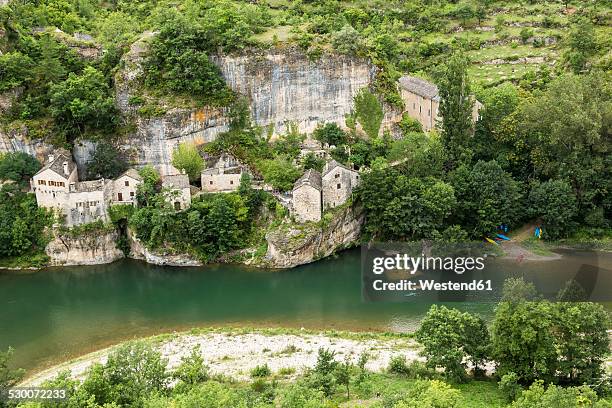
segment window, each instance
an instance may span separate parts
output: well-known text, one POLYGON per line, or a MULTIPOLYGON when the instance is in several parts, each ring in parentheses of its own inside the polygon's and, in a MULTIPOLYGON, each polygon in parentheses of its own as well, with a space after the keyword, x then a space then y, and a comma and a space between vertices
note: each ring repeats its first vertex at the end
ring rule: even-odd
POLYGON ((174 206, 175 210, 179 210, 181 209, 181 205, 179 201, 175 201, 174 204, 174 206))
POLYGON ((97 202, 95 201, 91 202, 88 204, 91 206, 96 206, 97 204, 97 202))
POLYGON ((428 109, 428 116, 431 116, 431 111, 432 110, 428 109))
POLYGON ((417 109, 416 108, 416 104, 414 102, 413 104, 413 110, 417 109))
POLYGON ((233 180, 230 180, 230 185, 233 185, 234 184, 233 180))
POLYGON ((122 193, 118 193, 118 201, 123 201, 123 195, 122 193))
POLYGON ((38 180, 38 185, 46 185, 46 181, 44 180, 38 180))
POLYGON ((210 183, 208 184, 213 185, 213 181, 212 180, 208 182, 210 183))
POLYGON ((61 187, 65 187, 65 183, 63 182, 59 182, 59 184, 61 187))
POLYGON ((129 186, 129 182, 127 179, 125 182, 125 186, 129 186))
POLYGON ((134 197, 134 195, 135 195, 133 191, 131 192, 130 193, 130 197, 134 197))
POLYGON ((339 182, 337 185, 337 189, 340 189, 341 188, 341 184, 339 182))
POLYGON ((422 113, 422 108, 420 105, 419 109, 419 113, 422 113))
POLYGON ((336 173, 334 177, 336 178, 339 178, 340 176, 340 174, 338 173, 337 174, 336 173))

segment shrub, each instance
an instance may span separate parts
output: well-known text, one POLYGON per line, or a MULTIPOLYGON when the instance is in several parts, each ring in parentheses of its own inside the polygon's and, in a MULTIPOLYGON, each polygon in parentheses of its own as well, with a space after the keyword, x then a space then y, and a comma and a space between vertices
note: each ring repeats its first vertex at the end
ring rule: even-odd
POLYGON ((271 371, 267 364, 263 364, 265 365, 259 365, 253 368, 250 372, 251 379, 252 378, 262 378, 267 377, 271 375, 271 371))
POLYGON ((99 143, 96 147, 94 154, 87 163, 87 170, 89 178, 97 178, 114 179, 122 173, 129 167, 116 148, 112 144, 106 143, 99 143))
POLYGON ((518 383, 519 377, 513 372, 509 372, 503 375, 498 384, 498 388, 500 391, 506 398, 508 402, 512 402, 521 394, 522 388, 518 383))
POLYGON ((172 156, 172 165, 178 169, 184 171, 189 177, 190 181, 195 181, 199 179, 204 165, 204 161, 194 143, 180 143, 177 147, 172 156))
POLYGON ((375 95, 370 92, 367 88, 364 88, 358 92, 354 99, 355 113, 357 119, 364 131, 371 139, 378 137, 379 132, 382 121, 384 115, 382 106, 375 95))
POLYGON ((41 165, 35 157, 23 152, 10 152, 0 157, 0 180, 12 180, 23 186, 27 185, 32 176, 41 168, 41 165))
POLYGON ((404 375, 408 375, 409 371, 406 360, 406 357, 402 355, 398 355, 392 357, 389 363, 388 371, 391 373, 404 375))
POLYGON ((177 368, 173 374, 173 377, 188 385, 192 385, 207 381, 209 378, 208 368, 204 363, 204 361, 201 355, 199 346, 193 348, 191 354, 182 358, 181 363, 177 368))

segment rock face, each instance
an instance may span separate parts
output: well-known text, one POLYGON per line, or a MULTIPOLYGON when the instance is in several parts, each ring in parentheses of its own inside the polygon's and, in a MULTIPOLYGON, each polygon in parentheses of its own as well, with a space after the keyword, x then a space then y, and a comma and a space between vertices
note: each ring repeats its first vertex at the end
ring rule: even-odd
POLYGON ((41 139, 30 139, 28 136, 28 129, 24 127, 18 129, 14 129, 7 131, 0 129, 0 153, 21 152, 27 153, 37 158, 41 163, 45 163, 49 154, 51 154, 56 150, 55 147, 41 139))
POLYGON ((268 249, 261 266, 276 268, 289 268, 312 262, 330 255, 337 251, 358 243, 364 219, 362 211, 358 209, 347 208, 338 212, 328 224, 321 227, 317 224, 307 224, 301 228, 280 229, 267 234, 268 249))
POLYGON ((78 237, 74 237, 55 231, 53 240, 46 246, 45 251, 50 258, 50 265, 57 266, 62 265, 66 266, 71 265, 87 265, 104 264, 113 262, 124 257, 122 251, 117 248, 116 243, 119 236, 116 230, 110 231, 96 231, 84 233, 78 237))
POLYGON ((152 252, 143 245, 141 241, 137 239, 132 231, 128 229, 128 237, 130 245, 130 258, 142 260, 150 264, 172 266, 201 266, 202 264, 197 260, 187 254, 175 254, 156 252, 152 252))
POLYGON ((297 50, 271 52, 265 55, 233 56, 218 57, 214 59, 229 86, 250 100, 252 117, 257 125, 267 127, 275 134, 286 134, 289 125, 295 125, 300 132, 311 133, 319 122, 334 122, 345 126, 345 115, 351 112, 353 105, 353 98, 359 90, 370 85, 376 73, 376 68, 365 60, 327 54, 314 61, 297 50))
MULTIPOLYGON (((345 117, 353 108, 353 98, 359 90, 370 85, 376 75, 376 67, 365 60, 328 54, 313 62, 299 50, 288 49, 237 56, 216 56, 212 61, 219 67, 228 85, 238 93, 248 98, 253 121, 273 137, 287 133, 290 126, 295 127, 302 132, 312 132, 319 122, 334 122, 345 127, 345 117)), ((191 142, 200 145, 213 141, 218 134, 227 130, 229 123, 226 109, 205 108, 199 109, 174 108, 159 117, 145 118, 139 117, 129 102, 134 87, 140 86, 139 79, 142 73, 142 62, 151 33, 147 33, 142 39, 136 42, 124 57, 124 70, 119 73, 117 79, 117 104, 122 112, 135 118, 136 131, 125 139, 121 147, 128 155, 132 163, 138 166, 153 164, 163 175, 176 172, 171 165, 172 152, 178 143, 191 142)), ((392 116, 387 115, 383 126, 387 125, 392 116)))

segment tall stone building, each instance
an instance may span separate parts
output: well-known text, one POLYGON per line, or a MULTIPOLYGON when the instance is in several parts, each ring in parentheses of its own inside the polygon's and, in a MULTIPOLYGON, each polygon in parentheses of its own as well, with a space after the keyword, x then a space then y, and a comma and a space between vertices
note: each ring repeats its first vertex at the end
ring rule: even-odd
POLYGON ((113 195, 112 200, 113 204, 129 204, 136 205, 136 193, 138 185, 142 182, 142 178, 135 169, 129 169, 115 179, 113 185, 113 195))
POLYGON ((322 175, 322 194, 323 210, 333 208, 346 202, 351 195, 354 188, 358 186, 359 182, 359 176, 358 172, 348 168, 334 160, 326 163, 322 175))
MULTIPOLYGON (((439 114, 440 98, 438 88, 436 85, 423 79, 410 76, 404 76, 399 79, 401 95, 406 107, 406 111, 410 117, 418 121, 422 126, 424 131, 429 131, 437 127, 437 123, 441 120, 439 114)), ((472 119, 475 123, 479 117, 479 111, 483 106, 479 101, 475 100, 472 115, 472 119)))
POLYGON ((292 207, 292 213, 298 222, 313 221, 320 221, 322 213, 321 196, 322 184, 321 173, 313 169, 308 169, 303 176, 295 182, 293 190, 292 207))

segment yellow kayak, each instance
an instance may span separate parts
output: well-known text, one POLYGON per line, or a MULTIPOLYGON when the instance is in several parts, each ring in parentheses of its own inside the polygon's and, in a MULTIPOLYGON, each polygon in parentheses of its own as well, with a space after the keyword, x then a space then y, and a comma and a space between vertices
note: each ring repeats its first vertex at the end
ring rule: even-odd
POLYGON ((485 237, 485 240, 492 244, 498 245, 498 243, 491 239, 487 237, 485 237))

